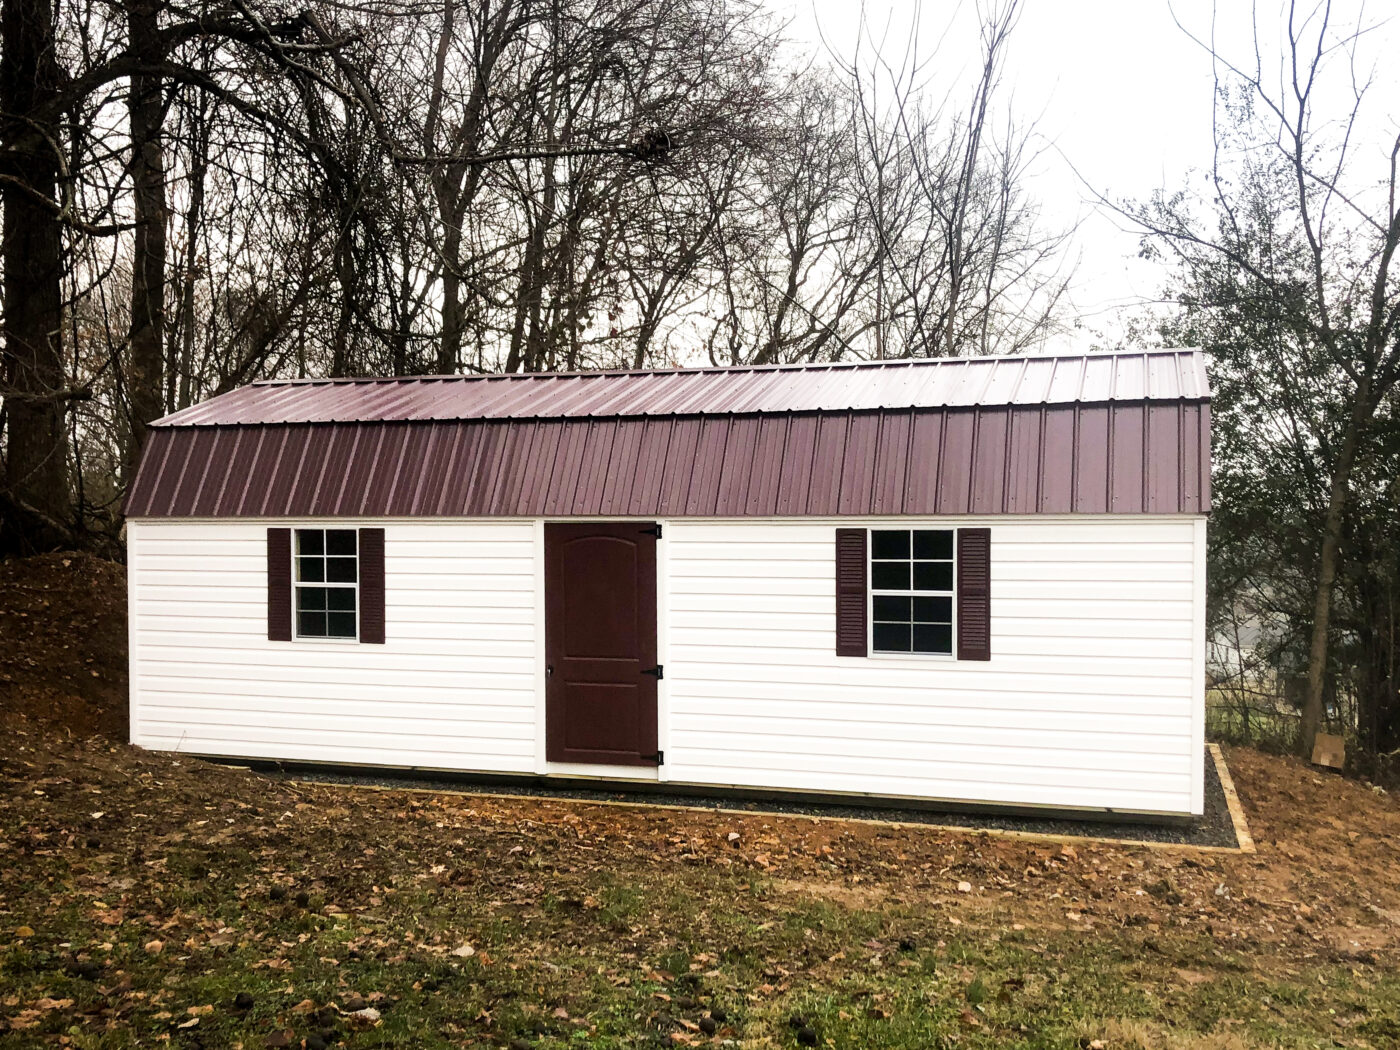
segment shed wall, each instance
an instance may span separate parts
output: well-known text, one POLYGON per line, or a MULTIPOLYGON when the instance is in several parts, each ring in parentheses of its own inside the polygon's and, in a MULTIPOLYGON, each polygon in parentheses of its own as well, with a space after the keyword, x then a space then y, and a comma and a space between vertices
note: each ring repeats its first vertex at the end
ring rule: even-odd
POLYGON ((128 521, 132 742, 146 747, 214 755, 505 771, 530 770, 535 748, 535 551, 533 526, 527 522, 433 524, 397 523, 386 527, 385 596, 387 640, 379 646, 337 640, 277 642, 267 640, 266 531, 269 522, 128 521))
POLYGON ((1204 575, 1195 568, 1206 537, 1204 518, 1138 518, 1024 519, 999 517, 956 522, 991 526, 991 662, 962 662, 944 657, 835 657, 833 523, 811 522, 673 522, 666 529, 669 602, 667 777, 686 782, 1176 813, 1200 812, 1202 795, 1204 575))
MULTIPOLYGON (((986 525, 992 529, 992 660, 975 664, 934 657, 835 657, 833 527, 882 519, 668 520, 659 549, 660 652, 667 671, 659 693, 663 780, 684 783, 896 795, 995 803, 1186 813, 1202 808, 1205 518, 1124 516, 883 519, 903 525, 986 525)), ((540 520, 386 520, 386 644, 266 640, 265 529, 281 521, 184 519, 129 521, 133 743, 202 754, 521 773, 553 772, 543 757, 542 545, 540 520)))

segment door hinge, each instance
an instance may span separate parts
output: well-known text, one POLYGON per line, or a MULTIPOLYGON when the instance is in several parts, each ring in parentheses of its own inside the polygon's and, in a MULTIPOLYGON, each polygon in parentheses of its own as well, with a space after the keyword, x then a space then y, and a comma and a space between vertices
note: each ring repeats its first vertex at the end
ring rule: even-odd
POLYGON ((639 755, 643 760, 655 762, 659 766, 664 764, 664 750, 659 750, 653 753, 639 755))
POLYGON ((652 527, 639 530, 643 534, 651 535, 659 539, 662 535, 662 525, 659 523, 652 527))
POLYGON ((649 669, 644 669, 639 673, 654 676, 658 681, 664 679, 664 665, 659 664, 654 667, 649 669))

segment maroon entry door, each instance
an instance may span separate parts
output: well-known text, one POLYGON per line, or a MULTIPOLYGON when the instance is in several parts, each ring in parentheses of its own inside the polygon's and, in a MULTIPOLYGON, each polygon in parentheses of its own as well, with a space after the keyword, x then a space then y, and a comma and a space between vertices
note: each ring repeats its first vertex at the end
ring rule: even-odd
POLYGON ((657 663, 656 614, 656 526, 644 522, 545 524, 546 659, 547 663, 546 754, 549 761, 657 766, 657 683, 661 670, 657 663))

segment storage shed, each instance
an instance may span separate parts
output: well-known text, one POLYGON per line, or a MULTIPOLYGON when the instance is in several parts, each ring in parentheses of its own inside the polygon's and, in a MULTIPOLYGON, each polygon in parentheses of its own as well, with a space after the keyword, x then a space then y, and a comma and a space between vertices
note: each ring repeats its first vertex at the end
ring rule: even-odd
POLYGON ((256 382, 157 421, 128 499, 132 742, 150 748, 216 756, 718 788, 1181 816, 1203 811, 1206 514, 1209 508, 1209 389, 1198 353, 1161 352, 639 372, 256 382))

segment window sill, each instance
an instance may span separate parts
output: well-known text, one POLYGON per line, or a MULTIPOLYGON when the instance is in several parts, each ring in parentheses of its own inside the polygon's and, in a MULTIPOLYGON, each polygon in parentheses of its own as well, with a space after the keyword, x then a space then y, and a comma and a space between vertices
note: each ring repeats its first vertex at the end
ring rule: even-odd
POLYGON ((865 659, 893 660, 942 663, 947 662, 958 662, 955 654, 915 653, 883 652, 869 651, 865 659))

